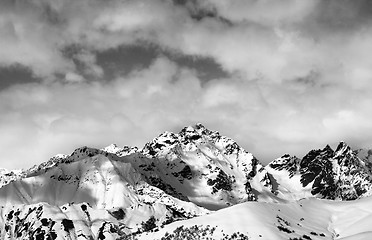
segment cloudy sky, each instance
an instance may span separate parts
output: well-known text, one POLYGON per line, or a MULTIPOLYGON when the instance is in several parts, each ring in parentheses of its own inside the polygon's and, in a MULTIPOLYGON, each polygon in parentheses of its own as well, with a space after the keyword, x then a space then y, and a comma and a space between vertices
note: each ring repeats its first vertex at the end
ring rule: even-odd
POLYGON ((184 126, 199 122, 232 138, 265 163, 288 152, 302 157, 309 149, 321 148, 328 143, 334 146, 340 140, 347 141, 352 147, 372 147, 372 1, 350 0, 233 0, 0 0, 0 168, 25 168, 46 160, 58 153, 70 153, 78 146, 103 147, 112 143, 141 146, 165 130, 177 132, 184 126))

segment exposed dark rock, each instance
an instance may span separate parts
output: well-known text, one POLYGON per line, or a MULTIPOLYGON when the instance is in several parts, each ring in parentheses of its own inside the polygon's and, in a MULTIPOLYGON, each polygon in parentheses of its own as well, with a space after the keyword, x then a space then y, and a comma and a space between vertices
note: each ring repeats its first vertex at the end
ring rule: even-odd
POLYGON ((65 231, 67 232, 74 228, 74 226, 73 221, 72 221, 68 219, 64 219, 62 220, 62 224, 63 226, 65 231))
POLYGON ((125 215, 125 213, 123 209, 122 208, 118 208, 120 209, 110 212, 112 216, 113 216, 117 219, 120 220, 124 219, 125 215))
POLYGON ((217 192, 220 190, 231 191, 232 189, 232 185, 233 181, 231 179, 224 171, 220 170, 216 178, 217 179, 208 179, 207 184, 210 186, 212 186, 212 193, 216 193, 217 192))

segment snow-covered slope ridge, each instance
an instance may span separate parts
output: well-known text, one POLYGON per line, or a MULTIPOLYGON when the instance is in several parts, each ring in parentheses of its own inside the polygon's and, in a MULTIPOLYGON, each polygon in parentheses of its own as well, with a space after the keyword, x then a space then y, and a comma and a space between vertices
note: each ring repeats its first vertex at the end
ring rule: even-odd
POLYGON ((190 202, 186 202, 171 196, 155 186, 149 185, 132 164, 133 158, 137 156, 136 149, 129 148, 120 150, 112 146, 101 150, 84 147, 76 150, 70 155, 54 158, 47 162, 23 172, 21 177, 10 182, 0 188, 0 205, 2 205, 0 227, 0 239, 47 239, 52 236, 64 237, 58 239, 82 238, 104 239, 101 231, 106 231, 114 239, 119 236, 147 230, 147 222, 151 223, 150 227, 163 225, 181 219, 185 219, 205 214, 209 211, 190 202), (71 211, 66 216, 65 211, 71 211), (95 216, 93 220, 90 216, 95 216), (65 227, 66 223, 70 227, 65 227))
POLYGON ((265 168, 271 173, 278 183, 278 197, 290 199, 299 199, 304 197, 315 196, 320 198, 346 200, 351 200, 372 195, 372 185, 371 170, 370 166, 366 160, 362 160, 358 157, 357 152, 353 151, 346 143, 341 142, 334 152, 328 145, 323 150, 312 150, 305 156, 301 160, 295 157, 285 155, 272 162, 265 168))
POLYGON ((372 201, 372 197, 367 197, 363 199, 352 201, 342 201, 322 200, 314 198, 300 200, 295 202, 281 203, 248 202, 240 204, 212 213, 208 215, 174 223, 168 225, 158 231, 148 232, 138 235, 136 239, 145 240, 202 239, 210 239, 269 240, 367 240, 372 239, 371 223, 372 221, 372 213, 371 209, 372 201))

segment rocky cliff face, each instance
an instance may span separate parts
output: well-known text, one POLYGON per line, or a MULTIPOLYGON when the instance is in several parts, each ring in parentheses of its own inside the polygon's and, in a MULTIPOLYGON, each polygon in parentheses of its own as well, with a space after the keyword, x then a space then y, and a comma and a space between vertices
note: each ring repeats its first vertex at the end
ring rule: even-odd
POLYGON ((287 155, 275 160, 268 165, 267 167, 276 171, 268 171, 277 176, 279 171, 283 175, 288 175, 287 181, 292 181, 295 186, 299 181, 304 190, 310 190, 311 195, 327 199, 352 200, 363 197, 368 196, 372 194, 371 169, 366 161, 359 158, 356 152, 351 149, 346 143, 341 142, 334 151, 327 145, 324 149, 312 150, 301 159, 287 155), (295 175, 300 177, 293 178, 295 175))

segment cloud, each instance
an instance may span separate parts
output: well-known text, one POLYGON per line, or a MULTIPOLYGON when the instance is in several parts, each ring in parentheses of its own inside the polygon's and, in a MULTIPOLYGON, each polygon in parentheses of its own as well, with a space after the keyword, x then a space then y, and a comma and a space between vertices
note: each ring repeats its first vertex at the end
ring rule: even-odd
POLYGON ((61 56, 58 51, 60 34, 59 31, 42 19, 43 11, 32 4, 24 1, 2 1, 0 4, 0 35, 2 36, 0 40, 0 65, 5 66, 9 66, 15 64, 20 64, 31 68, 34 73, 44 77, 49 76, 53 73, 58 72, 63 72, 74 68, 73 64, 61 56))
POLYGON ((363 143, 370 142, 371 136, 363 131, 370 128, 369 120, 372 114, 363 110, 371 103, 362 96, 352 96, 340 101, 340 96, 348 93, 347 89, 336 91, 315 86, 317 95, 307 92, 308 96, 303 96, 303 90, 290 89, 278 84, 278 88, 264 86, 258 81, 247 82, 239 76, 211 81, 202 87, 201 83, 194 70, 181 67, 164 57, 159 57, 148 68, 133 71, 128 75, 109 82, 86 82, 62 84, 57 82, 47 84, 37 83, 16 86, 0 93, 0 107, 3 113, 0 117, 0 123, 2 135, 0 139, 2 160, 1 165, 5 167, 27 167, 45 160, 58 153, 70 153, 74 148, 84 145, 103 147, 113 142, 124 144, 140 146, 165 130, 179 131, 182 126, 202 121, 207 126, 235 139, 248 150, 253 152, 265 162, 288 151, 297 154, 305 154, 309 146, 316 147, 341 140, 354 139, 355 133, 363 134, 363 143), (354 108, 352 101, 358 102, 359 108, 354 108))
POLYGON ((203 7, 212 9, 216 9, 219 15, 233 22, 249 21, 267 25, 279 25, 285 23, 291 23, 300 21, 311 13, 320 1, 307 1, 289 0, 279 1, 281 2, 270 0, 261 1, 249 0, 240 0, 232 2, 229 2, 221 0, 213 1, 215 0, 209 0, 205 1, 197 1, 203 7))
POLYGON ((2 165, 13 167, 26 167, 34 163, 43 161, 59 152, 68 153, 83 144, 95 147, 104 147, 112 142, 140 146, 161 132, 167 130, 177 131, 183 126, 199 122, 237 140, 240 144, 266 162, 286 152, 294 153, 301 156, 308 150, 341 140, 351 141, 352 145, 371 146, 372 139, 369 107, 371 103, 372 77, 370 53, 372 49, 371 15, 367 10, 370 5, 369 1, 280 1, 210 1, 143 1, 53 0, 13 1, 7 0, 0 3, 0 53, 0 65, 4 67, 20 64, 29 68, 43 82, 15 85, 0 92, 0 137, 2 165), (145 48, 149 46, 159 50, 156 54, 147 54, 150 65, 130 66, 123 61, 122 68, 112 68, 113 73, 106 74, 107 68, 97 57, 113 52, 118 48, 133 45, 145 48), (199 77, 202 66, 192 69, 168 59, 172 55, 210 59, 226 72, 224 76, 206 81, 199 77), (30 159, 15 163, 19 159, 30 159))
MULTIPOLYGON (((184 4, 175 4, 171 1, 107 1, 109 2, 78 0, 51 1, 35 0, 13 4, 8 1, 2 3, 3 13, 0 22, 0 30, 6 38, 2 38, 2 51, 0 64, 7 65, 19 63, 29 67, 38 75, 49 78, 57 73, 68 74, 87 75, 102 76, 103 70, 96 63, 94 54, 98 51, 104 51, 124 45, 136 44, 139 40, 144 44, 154 44, 165 50, 175 51, 184 54, 211 58, 218 62, 223 69, 231 73, 240 73, 248 80, 263 78, 269 81, 284 81, 307 76, 311 72, 318 72, 327 77, 335 72, 344 72, 348 74, 354 69, 353 62, 365 57, 366 49, 370 49, 371 30, 370 25, 371 15, 366 10, 369 6, 369 1, 304 1, 288 0, 279 2, 275 1, 191 1, 184 4), (77 53, 73 56, 66 56, 64 50, 72 46, 77 46, 77 53), (196 13, 200 14, 195 18, 196 13)), ((337 78, 348 78, 348 76, 333 76, 337 78)), ((92 76, 84 76, 90 80, 92 76)), ((366 72, 364 68, 360 72, 366 72)))
POLYGON ((86 82, 62 84, 57 82, 47 84, 41 83, 36 83, 14 86, 0 93, 0 108, 4 114, 0 115, 0 124, 2 133, 0 144, 5 147, 1 152, 1 165, 5 167, 27 167, 35 163, 46 160, 57 153, 68 153, 78 146, 87 145, 98 147, 102 147, 112 142, 141 146, 146 142, 175 124, 182 124, 184 119, 191 111, 184 106, 194 105, 201 88, 199 80, 195 76, 195 72, 177 67, 175 64, 164 58, 159 58, 147 69, 133 72, 125 78, 120 78, 109 83, 86 82))

